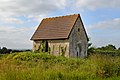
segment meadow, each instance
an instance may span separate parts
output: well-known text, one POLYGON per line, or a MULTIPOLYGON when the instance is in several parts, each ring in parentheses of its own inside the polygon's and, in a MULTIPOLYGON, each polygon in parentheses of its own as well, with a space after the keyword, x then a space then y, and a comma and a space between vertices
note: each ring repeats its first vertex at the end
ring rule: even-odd
POLYGON ((0 54, 0 80, 120 80, 120 58, 119 56, 115 56, 99 54, 92 54, 88 56, 88 58, 81 59, 79 58, 66 58, 62 56, 54 56, 47 53, 41 53, 23 52, 16 52, 18 53, 4 54, 0 54))

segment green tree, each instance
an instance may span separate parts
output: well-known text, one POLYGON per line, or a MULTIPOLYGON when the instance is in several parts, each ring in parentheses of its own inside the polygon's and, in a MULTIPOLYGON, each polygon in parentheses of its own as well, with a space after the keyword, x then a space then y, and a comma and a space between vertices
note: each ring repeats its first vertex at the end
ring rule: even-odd
POLYGON ((100 50, 116 50, 116 47, 114 45, 110 44, 108 45, 107 46, 98 48, 100 50))
POLYGON ((116 47, 114 45, 110 44, 104 48, 108 49, 106 50, 116 50, 116 47))
POLYGON ((4 46, 1 50, 1 54, 2 53, 4 54, 8 52, 8 49, 5 47, 4 46))
POLYGON ((120 52, 120 47, 118 49, 120 52))

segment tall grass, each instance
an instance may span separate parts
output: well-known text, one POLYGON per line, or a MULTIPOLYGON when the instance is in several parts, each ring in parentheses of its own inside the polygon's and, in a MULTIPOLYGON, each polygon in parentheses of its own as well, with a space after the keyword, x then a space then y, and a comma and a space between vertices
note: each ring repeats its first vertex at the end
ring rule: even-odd
POLYGON ((0 80, 119 80, 120 76, 120 57, 114 56, 115 57, 99 54, 91 55, 87 58, 85 59, 67 58, 60 56, 57 57, 46 53, 35 53, 27 52, 23 52, 21 53, 16 53, 5 55, 1 55, 0 58, 0 80))

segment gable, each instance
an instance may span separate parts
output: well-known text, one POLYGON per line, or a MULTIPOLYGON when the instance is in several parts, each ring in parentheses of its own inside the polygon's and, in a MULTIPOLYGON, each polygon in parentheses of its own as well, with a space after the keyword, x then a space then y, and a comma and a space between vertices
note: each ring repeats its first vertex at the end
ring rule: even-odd
POLYGON ((80 16, 79 16, 76 21, 72 29, 71 30, 70 35, 69 33, 69 38, 71 34, 73 34, 72 32, 76 32, 74 34, 77 33, 76 37, 77 36, 84 37, 85 40, 89 41, 89 39, 84 26, 82 20, 80 16), (76 31, 73 31, 74 30, 76 31))
POLYGON ((85 56, 87 51, 85 50, 87 50, 88 40, 88 39, 84 26, 80 17, 79 16, 75 23, 73 29, 72 29, 70 34, 69 37, 69 48, 70 56, 75 57, 81 57, 85 56))

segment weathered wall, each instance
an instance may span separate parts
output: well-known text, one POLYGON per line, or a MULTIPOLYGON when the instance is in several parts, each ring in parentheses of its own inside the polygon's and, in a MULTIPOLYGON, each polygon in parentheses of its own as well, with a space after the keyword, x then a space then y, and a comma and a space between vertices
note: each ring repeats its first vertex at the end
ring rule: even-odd
POLYGON ((87 42, 87 38, 85 34, 84 29, 80 20, 80 18, 78 18, 75 25, 74 26, 74 27, 69 37, 69 40, 70 44, 69 42, 70 52, 70 57, 83 57, 87 56, 87 49, 88 43, 87 42), (79 46, 79 50, 78 52, 78 47, 76 46, 79 46), (79 51, 79 55, 78 53, 79 51))
POLYGON ((62 51, 61 53, 62 49, 61 48, 65 49, 66 48, 64 57, 65 55, 65 57, 69 57, 69 41, 67 40, 50 40, 48 41, 50 48, 50 53, 52 53, 54 55, 62 55, 62 51))
POLYGON ((40 43, 43 41, 33 41, 33 52, 39 50, 40 46, 40 43))
MULTIPOLYGON (((64 56, 67 57, 69 57, 69 41, 67 40, 46 40, 48 41, 48 45, 50 49, 50 53, 54 55, 62 55, 62 48, 65 49, 66 48, 64 56)), ((39 50, 40 46, 40 45, 42 41, 33 41, 33 51, 39 50)))

